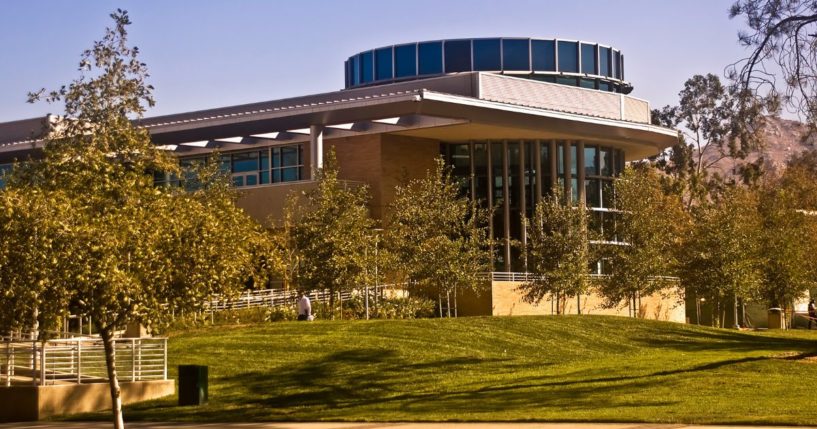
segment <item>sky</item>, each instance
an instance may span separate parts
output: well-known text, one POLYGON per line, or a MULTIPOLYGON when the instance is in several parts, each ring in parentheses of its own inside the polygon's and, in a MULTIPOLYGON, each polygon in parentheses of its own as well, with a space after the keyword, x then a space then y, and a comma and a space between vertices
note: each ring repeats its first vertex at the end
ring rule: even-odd
POLYGON ((714 73, 722 76, 727 65, 746 56, 746 51, 737 44, 737 33, 745 24, 737 19, 729 20, 727 10, 733 0, 413 0, 409 1, 317 0, 185 0, 93 0, 0 0, 0 122, 62 113, 62 105, 26 104, 26 92, 42 88, 55 89, 78 77, 77 66, 81 52, 103 36, 105 27, 112 23, 108 15, 119 7, 128 11, 134 24, 129 27, 130 44, 140 47, 142 60, 148 65, 157 104, 146 117, 333 91, 344 87, 344 59, 360 51, 397 43, 450 38, 487 37, 525 37, 578 39, 614 46, 625 54, 625 75, 635 88, 631 95, 648 100, 653 108, 675 103, 685 81, 695 74, 714 73))

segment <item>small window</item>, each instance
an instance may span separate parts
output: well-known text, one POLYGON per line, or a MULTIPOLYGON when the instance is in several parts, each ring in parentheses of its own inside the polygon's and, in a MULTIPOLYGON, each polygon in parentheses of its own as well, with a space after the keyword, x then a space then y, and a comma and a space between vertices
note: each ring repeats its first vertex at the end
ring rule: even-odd
POLYGON ((445 41, 444 53, 445 63, 445 73, 451 73, 471 71, 471 40, 451 40, 449 41, 445 41))
POLYGON ((612 75, 612 71, 610 65, 610 61, 611 49, 606 47, 599 47, 599 74, 604 76, 611 77, 612 75))
POLYGON ((502 39, 503 53, 503 70, 516 71, 527 71, 531 70, 530 63, 530 54, 529 39, 502 39))
POLYGON ((573 73, 579 73, 578 54, 578 42, 560 41, 558 43, 558 64, 560 72, 573 73))
POLYGON ((598 164, 597 160, 598 154, 598 148, 594 146, 585 146, 584 151, 584 164, 585 174, 588 176, 593 176, 598 175, 598 164))
POLYGON ((373 81, 373 53, 371 51, 360 54, 361 59, 360 60, 362 70, 361 71, 361 83, 368 83, 373 81))
POLYGON ((395 77, 399 78, 415 76, 417 73, 417 44, 411 44, 409 45, 395 46, 395 77))
POLYGON ((532 63, 534 71, 556 71, 555 46, 555 42, 551 40, 532 40, 531 43, 532 59, 532 63))
POLYGON ((375 73, 376 80, 388 80, 392 79, 392 64, 393 60, 392 55, 392 47, 387 48, 383 48, 375 50, 376 75, 375 73))
POLYGON ((419 75, 438 74, 443 73, 442 60, 442 42, 428 42, 418 44, 419 70, 419 75))
POLYGON ((500 39, 475 39, 473 42, 474 58, 474 71, 498 71, 502 69, 501 58, 501 50, 500 39))
POLYGON ((598 74, 596 70, 596 46, 588 44, 581 44, 581 69, 582 73, 591 74, 598 74))

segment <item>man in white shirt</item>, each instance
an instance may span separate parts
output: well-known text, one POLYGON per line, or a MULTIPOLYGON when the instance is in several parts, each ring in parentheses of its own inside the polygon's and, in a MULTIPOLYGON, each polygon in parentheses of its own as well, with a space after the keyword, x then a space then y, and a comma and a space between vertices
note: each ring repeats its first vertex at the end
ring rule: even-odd
POLYGON ((309 298, 303 293, 305 292, 300 292, 298 302, 298 321, 306 321, 311 320, 311 304, 309 298))

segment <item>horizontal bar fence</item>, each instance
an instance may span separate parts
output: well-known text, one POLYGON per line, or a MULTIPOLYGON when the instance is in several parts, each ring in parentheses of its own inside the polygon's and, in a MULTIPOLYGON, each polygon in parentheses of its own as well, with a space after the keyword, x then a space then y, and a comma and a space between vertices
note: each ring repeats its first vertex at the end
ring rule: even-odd
MULTIPOLYGON (((2 343, 2 365, 0 365, 0 376, 4 386, 27 384, 36 385, 76 384, 100 382, 106 382, 108 378, 103 344, 100 338, 57 339, 44 342, 38 341, 22 341, 5 338, 2 343)), ((117 375, 120 381, 131 382, 167 379, 167 338, 116 338, 114 342, 117 375)))

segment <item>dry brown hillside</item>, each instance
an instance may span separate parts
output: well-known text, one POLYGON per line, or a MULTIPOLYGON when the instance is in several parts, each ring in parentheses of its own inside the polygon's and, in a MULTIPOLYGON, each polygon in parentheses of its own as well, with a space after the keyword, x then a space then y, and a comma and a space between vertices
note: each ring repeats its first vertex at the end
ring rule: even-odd
MULTIPOLYGON (((791 120, 776 118, 770 118, 764 132, 764 146, 760 153, 750 155, 746 161, 753 162, 757 160, 759 156, 763 156, 765 170, 770 173, 777 172, 784 168, 787 160, 793 155, 801 153, 805 150, 817 148, 817 136, 812 135, 805 138, 807 127, 800 122, 791 120)), ((732 160, 726 159, 716 163, 709 172, 717 172, 723 175, 729 175, 733 170, 734 164, 732 160)))

